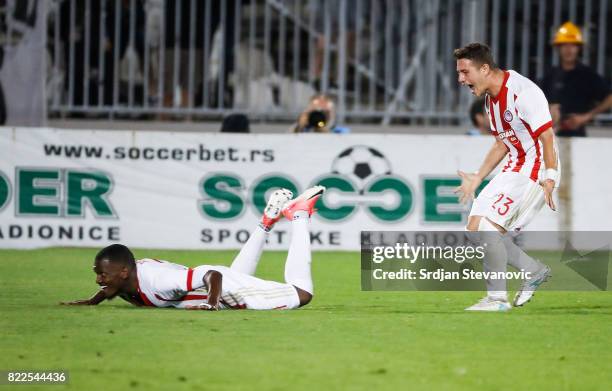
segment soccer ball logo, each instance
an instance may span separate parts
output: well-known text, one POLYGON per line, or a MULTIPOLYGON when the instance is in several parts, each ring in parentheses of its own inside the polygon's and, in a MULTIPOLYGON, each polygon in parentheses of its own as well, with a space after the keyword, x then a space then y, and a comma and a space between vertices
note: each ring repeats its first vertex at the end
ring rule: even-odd
POLYGON ((356 145, 348 148, 341 152, 334 160, 332 164, 332 173, 348 177, 362 190, 367 181, 373 177, 384 175, 391 174, 391 166, 388 160, 382 153, 375 149, 364 145, 356 145))

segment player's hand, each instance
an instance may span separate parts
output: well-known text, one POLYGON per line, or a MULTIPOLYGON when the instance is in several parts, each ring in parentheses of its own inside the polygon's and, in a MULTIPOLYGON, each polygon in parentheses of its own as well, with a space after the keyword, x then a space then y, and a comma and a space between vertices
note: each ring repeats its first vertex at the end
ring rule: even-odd
POLYGON ((77 300, 73 301, 61 302, 58 304, 63 305, 90 305, 91 303, 89 299, 85 299, 87 300, 77 300))
POLYGON ((555 181, 551 180, 552 179, 547 179, 542 181, 541 180, 540 184, 542 187, 544 192, 544 196, 546 204, 550 207, 551 210, 556 211, 556 207, 553 198, 552 194, 554 190, 555 181))
POLYGON ((477 175, 473 173, 466 173, 460 170, 456 171, 462 180, 461 185, 455 188, 454 191, 455 194, 460 193, 460 202, 464 204, 468 202, 475 197, 475 192, 478 187, 482 182, 482 179, 477 175))
POLYGON ((184 308, 191 310, 200 310, 213 311, 217 311, 219 310, 218 303, 217 305, 213 305, 206 303, 202 303, 200 304, 191 306, 187 306, 184 308))

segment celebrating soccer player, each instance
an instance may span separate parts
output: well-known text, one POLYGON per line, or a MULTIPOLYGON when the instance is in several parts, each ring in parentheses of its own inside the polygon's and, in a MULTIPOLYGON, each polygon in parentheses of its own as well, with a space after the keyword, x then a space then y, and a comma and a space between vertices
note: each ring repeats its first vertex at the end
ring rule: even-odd
POLYGON ((262 310, 298 308, 309 303, 313 295, 313 284, 311 274, 311 260, 310 237, 308 225, 310 216, 314 213, 314 205, 326 188, 316 185, 292 200, 292 193, 286 189, 277 190, 270 197, 261 222, 229 267, 204 265, 193 268, 154 259, 144 259, 136 261, 132 253, 126 246, 115 244, 102 249, 95 258, 94 267, 97 284, 102 287, 92 298, 63 303, 73 305, 95 305, 118 296, 129 302, 138 306, 172 307, 209 310, 228 309, 249 309, 262 310), (285 267, 285 283, 262 280, 254 276, 268 232, 284 216, 292 223, 292 235, 285 267))
MULTIPOLYGON (((535 290, 550 276, 550 269, 545 265, 531 258, 513 243, 507 231, 518 231, 528 224, 545 203, 554 211, 553 190, 559 186, 560 172, 559 158, 555 143, 548 103, 542 90, 527 78, 512 70, 502 70, 495 64, 488 46, 480 43, 472 43, 454 51, 459 83, 470 88, 475 96, 485 96, 485 109, 489 118, 491 134, 496 138, 477 173, 458 172, 463 182, 455 191, 461 194, 461 202, 467 202, 474 198, 475 192, 481 183, 507 155, 507 160, 501 171, 487 184, 474 201, 469 216, 467 226, 468 235, 476 242, 486 243, 487 250, 483 266, 486 272, 505 272, 507 264, 529 273, 531 278, 524 280, 513 301, 514 306, 521 306, 531 299, 535 290)), ((488 295, 466 310, 481 311, 505 311, 511 308, 507 300, 506 281, 502 279, 489 279, 486 284, 488 295)))

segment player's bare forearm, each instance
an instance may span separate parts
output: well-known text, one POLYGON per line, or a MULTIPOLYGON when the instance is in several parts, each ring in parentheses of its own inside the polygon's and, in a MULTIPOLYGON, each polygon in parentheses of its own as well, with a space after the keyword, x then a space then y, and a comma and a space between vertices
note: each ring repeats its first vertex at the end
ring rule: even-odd
POLYGON ((481 181, 488 176, 491 172, 501 161, 507 154, 508 150, 502 141, 497 138, 495 142, 485 157, 483 162, 476 175, 481 181))
POLYGON ((78 300, 67 302, 62 302, 59 304, 68 305, 96 305, 100 303, 106 299, 106 296, 103 290, 100 290, 93 296, 89 299, 82 300, 78 300))
POLYGON ((558 187, 558 163, 557 152, 555 146, 553 129, 549 128, 540 134, 539 139, 542 143, 543 147, 543 156, 546 169, 546 173, 543 180, 540 183, 543 189, 546 204, 554 211, 556 208, 552 195, 556 184, 558 187))
POLYGON ((545 168, 550 169, 558 170, 557 164, 558 166, 557 152, 555 148, 554 137, 554 133, 551 127, 545 131, 540 134, 539 139, 542 143, 543 147, 543 157, 545 165, 545 168))
POLYGON ((219 271, 211 270, 204 275, 203 280, 204 284, 207 286, 208 292, 208 303, 212 308, 210 309, 218 309, 222 288, 222 275, 219 271))

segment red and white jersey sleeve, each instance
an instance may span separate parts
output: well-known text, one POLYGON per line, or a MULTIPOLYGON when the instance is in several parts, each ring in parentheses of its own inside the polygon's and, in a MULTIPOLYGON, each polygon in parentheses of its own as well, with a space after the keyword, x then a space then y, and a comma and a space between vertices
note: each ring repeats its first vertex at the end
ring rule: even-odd
POLYGON ((533 86, 524 89, 517 97, 515 104, 518 115, 521 120, 528 129, 534 133, 537 138, 540 134, 545 130, 552 126, 552 120, 548 102, 542 90, 537 85, 533 84, 533 86))
POLYGON ((136 262, 138 282, 138 290, 141 298, 146 305, 160 307, 181 307, 196 306, 207 301, 207 292, 199 289, 204 285, 202 281, 198 283, 194 276, 194 269, 184 266, 161 260, 151 259, 143 259, 136 262))
POLYGON ((544 167, 542 155, 542 144, 538 138, 541 133, 552 126, 552 121, 547 100, 541 89, 530 80, 514 71, 510 70, 504 72, 505 76, 501 89, 497 97, 486 95, 485 106, 490 121, 492 134, 502 141, 508 149, 508 158, 501 172, 516 172, 528 176, 532 181, 537 181, 541 171, 544 167))

